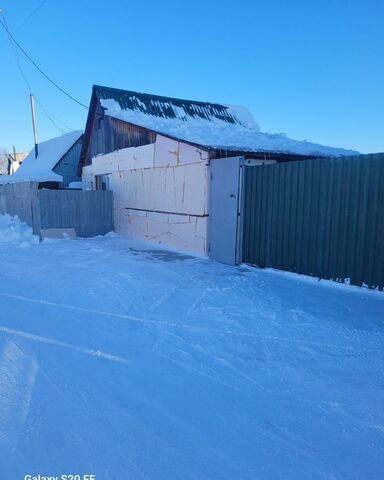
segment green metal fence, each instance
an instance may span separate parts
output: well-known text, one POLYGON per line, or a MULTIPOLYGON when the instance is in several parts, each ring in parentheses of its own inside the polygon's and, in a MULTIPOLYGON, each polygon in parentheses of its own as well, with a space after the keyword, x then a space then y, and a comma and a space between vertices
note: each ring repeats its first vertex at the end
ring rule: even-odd
POLYGON ((281 163, 272 165, 244 167, 243 261, 250 264, 290 271, 357 285, 365 285, 383 290, 384 284, 384 153, 347 158, 310 160, 306 161, 281 163))

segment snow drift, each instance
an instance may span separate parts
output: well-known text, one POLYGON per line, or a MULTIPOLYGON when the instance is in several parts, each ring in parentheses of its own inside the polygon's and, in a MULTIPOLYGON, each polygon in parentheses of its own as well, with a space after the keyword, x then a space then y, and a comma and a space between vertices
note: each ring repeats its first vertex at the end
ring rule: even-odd
POLYGON ((26 224, 20 221, 17 216, 14 217, 7 214, 5 215, 0 215, 0 246, 9 246, 10 248, 21 247, 26 247, 40 242, 38 236, 33 235, 32 228, 26 224))

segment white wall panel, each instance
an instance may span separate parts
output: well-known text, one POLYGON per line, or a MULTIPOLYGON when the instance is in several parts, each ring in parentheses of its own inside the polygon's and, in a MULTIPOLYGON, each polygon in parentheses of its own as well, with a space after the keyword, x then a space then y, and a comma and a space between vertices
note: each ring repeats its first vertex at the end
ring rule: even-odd
POLYGON ((178 164, 178 160, 179 142, 160 135, 157 135, 155 146, 154 165, 156 167, 160 167, 175 166, 178 164))
POLYGON ((207 223, 207 198, 208 180, 207 153, 194 147, 158 135, 156 144, 141 147, 125 149, 94 158, 92 165, 84 168, 83 177, 89 185, 96 175, 110 173, 110 187, 114 194, 115 224, 117 232, 126 233, 134 237, 197 253, 206 253, 207 223))
POLYGON ((148 240, 148 220, 146 214, 145 216, 134 214, 128 215, 129 228, 128 230, 129 234, 136 238, 143 240, 148 240))
POLYGON ((179 164, 182 165, 196 163, 200 163, 202 162, 207 163, 209 159, 209 156, 207 151, 202 150, 198 148, 185 143, 180 142, 179 147, 179 164))

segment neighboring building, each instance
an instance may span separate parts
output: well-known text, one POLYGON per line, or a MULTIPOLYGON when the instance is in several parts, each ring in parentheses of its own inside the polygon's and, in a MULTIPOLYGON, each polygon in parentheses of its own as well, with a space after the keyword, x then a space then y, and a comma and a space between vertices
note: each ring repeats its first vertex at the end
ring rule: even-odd
POLYGON ((0 153, 0 175, 13 175, 18 169, 23 161, 26 157, 26 154, 21 152, 15 152, 13 153, 0 153))
MULTIPOLYGON (((216 227, 212 223, 212 209, 216 199, 226 192, 219 204, 219 208, 225 215, 227 197, 236 203, 235 213, 231 222, 237 223, 240 197, 240 169, 243 164, 250 165, 311 159, 328 156, 350 155, 358 153, 290 139, 283 135, 261 133, 257 124, 246 108, 163 97, 98 86, 94 86, 87 121, 80 163, 84 183, 91 189, 110 189, 114 192, 115 227, 117 232, 127 233, 135 237, 194 252, 206 254, 212 245, 216 227)), ((232 229, 236 236, 237 227, 232 229)))
POLYGON ((79 162, 82 144, 83 131, 74 131, 38 144, 38 155, 35 159, 35 149, 33 149, 25 159, 19 169, 13 175, 0 177, 0 184, 9 183, 16 183, 26 181, 33 181, 54 184, 61 188, 67 187, 69 183, 81 180, 78 175, 79 162))
POLYGON ((78 171, 83 132, 75 131, 39 144, 37 158, 33 149, 15 174, 0 176, 0 215, 7 214, 18 217, 32 227, 34 233, 42 238, 89 237, 105 234, 113 230, 113 196, 111 192, 89 191, 82 191, 82 187, 73 183, 79 182, 78 171))

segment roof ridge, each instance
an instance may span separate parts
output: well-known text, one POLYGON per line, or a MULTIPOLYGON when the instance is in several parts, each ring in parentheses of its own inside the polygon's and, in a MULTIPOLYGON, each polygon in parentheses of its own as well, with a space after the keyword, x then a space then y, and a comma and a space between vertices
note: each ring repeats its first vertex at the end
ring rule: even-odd
POLYGON ((191 100, 172 97, 165 96, 154 94, 133 91, 111 87, 109 87, 98 85, 93 85, 93 89, 95 90, 99 89, 106 90, 118 93, 124 93, 130 95, 136 95, 159 100, 171 102, 175 101, 176 102, 191 104, 204 105, 208 105, 214 107, 219 107, 227 110, 231 107, 222 103, 216 103, 205 101, 191 100))

